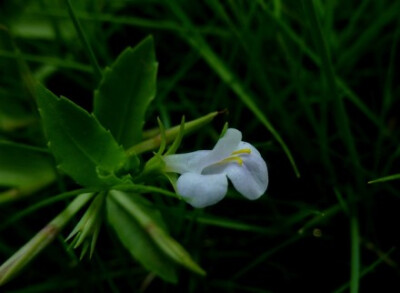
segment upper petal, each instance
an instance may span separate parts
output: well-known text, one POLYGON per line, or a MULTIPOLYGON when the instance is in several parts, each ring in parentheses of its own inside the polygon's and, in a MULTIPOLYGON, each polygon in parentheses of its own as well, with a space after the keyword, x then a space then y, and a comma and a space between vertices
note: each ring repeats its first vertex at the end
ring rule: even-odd
POLYGON ((254 148, 251 144, 244 142, 240 142, 239 149, 251 149, 251 154, 244 154, 240 156, 243 161, 242 165, 235 163, 230 163, 226 165, 223 172, 225 172, 237 191, 247 198, 253 200, 258 198, 265 193, 269 182, 267 165, 256 148, 254 148))
POLYGON ((202 164, 203 168, 207 167, 220 161, 230 156, 233 151, 237 150, 238 146, 241 141, 242 137, 242 133, 238 130, 233 128, 229 128, 226 132, 223 137, 219 139, 213 149, 208 155, 204 157, 202 164))
POLYGON ((177 190, 180 195, 190 204, 194 207, 198 208, 202 208, 207 206, 212 205, 220 201, 224 197, 227 192, 228 181, 227 180, 226 175, 222 174, 204 175, 192 173, 183 173, 179 178, 177 182, 177 190))
POLYGON ((168 155, 164 157, 164 161, 166 165, 166 172, 173 172, 181 174, 186 172, 199 173, 201 172, 202 167, 201 163, 210 151, 203 150, 193 152, 181 154, 168 155))

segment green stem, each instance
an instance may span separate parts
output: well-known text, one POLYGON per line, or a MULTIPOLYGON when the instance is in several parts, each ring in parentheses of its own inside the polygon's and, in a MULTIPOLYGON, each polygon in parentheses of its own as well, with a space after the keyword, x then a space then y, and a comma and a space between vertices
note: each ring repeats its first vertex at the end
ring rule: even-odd
POLYGON ((121 206, 128 213, 133 216, 138 223, 149 235, 157 246, 170 258, 177 263, 201 275, 206 275, 206 272, 195 262, 184 248, 176 241, 172 238, 161 228, 157 224, 151 216, 146 211, 142 206, 135 201, 130 199, 130 195, 126 193, 111 191, 109 195, 111 196, 112 200, 121 206))
POLYGON ((113 189, 120 191, 132 192, 141 193, 139 194, 145 193, 160 194, 171 197, 178 198, 177 194, 173 192, 160 188, 152 186, 143 185, 139 184, 136 184, 132 185, 118 185, 113 187, 113 189))
MULTIPOLYGON (((157 149, 160 145, 162 141, 161 133, 159 133, 153 137, 133 146, 126 151, 128 156, 132 156, 136 155, 152 150, 157 149)), ((184 135, 198 129, 199 128, 212 121, 217 115, 223 112, 212 112, 197 119, 191 121, 184 124, 184 135)), ((165 131, 166 142, 169 143, 173 141, 177 137, 180 132, 181 125, 173 127, 165 131)))
POLYGON ((352 215, 350 219, 351 246, 351 263, 350 286, 350 293, 359 293, 360 268, 360 241, 359 230, 358 219, 356 215, 352 215))
POLYGON ((19 212, 14 214, 10 217, 3 221, 0 225, 0 232, 6 228, 13 223, 17 222, 17 221, 22 219, 22 218, 56 202, 77 196, 79 194, 91 192, 95 192, 95 189, 87 188, 80 189, 66 192, 50 197, 35 204, 31 205, 25 209, 24 209, 19 212))
POLYGON ((373 180, 369 181, 368 184, 376 183, 381 182, 389 181, 394 180, 399 180, 400 178, 400 173, 396 174, 390 175, 383 177, 373 180))
MULTIPOLYGON (((303 38, 299 37, 293 29, 283 21, 275 16, 267 7, 262 0, 258 0, 262 8, 266 13, 269 18, 281 31, 288 38, 297 45, 297 47, 311 59, 316 66, 321 67, 321 62, 320 57, 311 50, 304 41, 303 38)), ((369 109, 366 105, 349 87, 340 77, 336 76, 336 84, 337 86, 349 100, 352 103, 382 131, 387 133, 386 126, 382 123, 374 112, 369 109)))
MULTIPOLYGON (((388 256, 396 249, 392 248, 389 251, 384 254, 380 255, 379 258, 367 267, 362 270, 360 274, 360 277, 363 277, 376 269, 376 267, 386 260, 387 260, 388 256)), ((348 290, 349 286, 349 282, 347 282, 332 293, 340 293, 345 292, 348 290)))
MULTIPOLYGON (((352 160, 355 171, 359 171, 361 169, 360 162, 354 140, 350 126, 349 118, 345 106, 341 97, 339 96, 336 83, 337 78, 334 71, 328 46, 323 34, 319 21, 317 17, 313 1, 303 0, 303 5, 309 19, 312 28, 311 31, 313 39, 319 53, 321 61, 321 72, 326 83, 325 91, 326 97, 322 105, 321 115, 326 119, 327 112, 327 101, 333 101, 334 103, 338 132, 342 135, 342 140, 348 151, 348 153, 352 160)), ((322 122, 326 124, 326 120, 322 122)))
POLYGON ((32 54, 22 53, 18 53, 5 50, 0 50, 0 57, 5 58, 18 60, 20 58, 21 60, 30 62, 34 63, 45 64, 49 66, 60 67, 85 72, 91 72, 91 66, 83 64, 72 60, 56 58, 52 57, 44 56, 40 56, 32 54))
POLYGON ((4 263, 0 267, 0 286, 6 283, 15 276, 27 265, 45 248, 54 240, 61 230, 74 215, 92 198, 93 194, 89 193, 84 193, 75 198, 64 210, 43 228, 28 242, 15 253, 4 263))

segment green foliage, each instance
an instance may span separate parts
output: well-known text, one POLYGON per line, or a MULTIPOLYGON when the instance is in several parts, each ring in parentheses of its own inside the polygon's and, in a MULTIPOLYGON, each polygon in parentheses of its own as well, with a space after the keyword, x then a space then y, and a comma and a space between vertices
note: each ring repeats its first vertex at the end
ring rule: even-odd
POLYGON ((102 192, 102 193, 96 195, 95 199, 92 202, 81 219, 67 238, 67 240, 73 238, 72 246, 76 249, 83 244, 83 247, 81 255, 81 260, 90 247, 90 257, 92 257, 102 224, 105 204, 106 193, 102 192))
POLYGON ((142 197, 135 194, 131 194, 115 191, 111 191, 111 198, 119 203, 138 223, 146 232, 162 252, 169 256, 174 261, 201 275, 205 275, 204 270, 199 267, 191 258, 189 254, 184 250, 182 246, 168 235, 166 231, 166 227, 159 211, 148 201, 142 197))
POLYGON ((32 113, 27 112, 24 106, 25 102, 19 100, 14 97, 6 96, 0 97, 0 129, 7 132, 9 131, 13 131, 20 128, 30 124, 37 119, 31 114, 32 113))
POLYGON ((49 143, 49 147, 56 159, 61 169, 79 183, 84 186, 94 187, 99 186, 107 187, 124 182, 116 176, 116 173, 123 168, 127 161, 127 157, 122 149, 113 138, 112 135, 103 128, 96 118, 66 98, 59 98, 39 84, 37 87, 37 100, 44 127, 49 143))
POLYGON ((30 99, 31 97, 29 94, 31 83, 31 76, 28 68, 21 58, 21 55, 7 28, 0 25, 0 50, 6 50, 17 57, 14 59, 1 60, 1 65, 0 74, 2 77, 0 80, 0 131, 11 132, 28 126, 32 124, 37 120, 33 110, 33 104, 30 99))
POLYGON ((127 48, 121 53, 112 66, 105 70, 103 79, 101 81, 98 90, 95 91, 94 104, 94 113, 105 128, 110 130, 116 140, 126 148, 138 143, 142 140, 142 132, 146 111, 149 104, 154 98, 156 91, 156 78, 158 65, 155 58, 154 45, 153 37, 148 37, 133 48, 127 48))
POLYGON ((399 259, 397 230, 386 230, 399 222, 399 182, 400 134, 398 114, 400 91, 399 83, 400 1, 320 1, 245 0, 167 1, 70 1, 70 12, 66 1, 0 1, 0 198, 8 203, 0 206, 0 259, 6 260, 0 270, 0 283, 26 268, 16 280, 0 288, 1 292, 123 292, 127 291, 172 292, 367 292, 378 286, 382 292, 398 292, 399 259), (184 126, 184 136, 178 153, 203 149, 217 140, 223 123, 240 130, 247 141, 255 145, 267 162, 271 177, 267 195, 255 202, 244 201, 231 189, 224 203, 202 210, 193 210, 178 198, 165 178, 142 172, 161 168, 160 156, 178 136, 180 118, 184 115, 189 121, 184 126), (57 227, 55 239, 46 232, 28 241, 57 212, 74 202, 75 197, 89 204, 87 210, 69 209, 56 219, 72 222, 63 234, 57 227), (44 89, 37 102, 44 105, 43 119, 37 114, 32 85, 32 79, 74 100, 58 99, 44 89), (46 149, 42 127, 51 131, 59 142, 46 149), (98 239, 90 260, 79 261, 80 251, 72 250, 75 245, 88 252, 98 239), (202 275, 203 271, 191 259, 200 260, 209 277, 203 278, 179 268, 185 267, 202 275), (25 201, 11 202, 17 191, 27 190, 25 201), (54 239, 54 244, 34 262, 28 263, 54 239), (67 178, 64 173, 88 187, 83 190, 67 178), (57 175, 51 152, 63 171, 57 175), (78 194, 96 194, 91 202, 78 194), (63 237, 76 232, 72 243, 63 237), (162 150, 152 161, 150 151, 162 150), (157 116, 166 130, 159 132, 157 116), (106 169, 95 168, 105 160, 106 169), (317 280, 324 285, 309 287, 317 280), (150 221, 156 229, 145 229, 150 221), (189 258, 182 245, 192 253, 189 258), (154 91, 157 73, 157 97, 154 91))
POLYGON ((46 225, 28 242, 22 247, 10 258, 0 266, 0 286, 4 285, 8 281, 13 278, 33 259, 55 239, 61 231, 61 230, 72 218, 91 198, 93 194, 85 193, 76 197, 65 209, 46 225))
POLYGON ((369 181, 368 183, 375 183, 388 181, 395 180, 399 180, 400 178, 400 172, 399 174, 395 174, 386 176, 384 177, 369 181))
POLYGON ((30 194, 40 189, 54 181, 56 175, 52 158, 49 154, 42 150, 24 145, 2 141, 0 141, 0 186, 13 189, 14 191, 10 193, 0 193, 0 203, 9 200, 30 194))
POLYGON ((107 199, 107 214, 108 220, 113 227, 120 240, 125 247, 143 266, 152 271, 167 281, 177 283, 177 275, 175 262, 162 251, 155 242, 150 233, 152 229, 166 229, 158 211, 152 207, 150 203, 138 195, 134 194, 128 195, 119 191, 111 191, 107 199), (139 210, 140 214, 135 213, 139 210), (142 217, 145 213, 145 218, 142 217))

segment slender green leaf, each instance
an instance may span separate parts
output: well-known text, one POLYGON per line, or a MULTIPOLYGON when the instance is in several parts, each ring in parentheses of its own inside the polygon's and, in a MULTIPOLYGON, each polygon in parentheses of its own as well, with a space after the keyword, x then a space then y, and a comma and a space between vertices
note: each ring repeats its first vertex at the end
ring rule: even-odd
MULTIPOLYGON (((138 260, 145 268, 153 272, 168 282, 176 283, 177 279, 176 266, 173 260, 163 253, 153 240, 149 234, 149 230, 153 227, 148 225, 147 229, 144 229, 137 219, 130 214, 119 202, 115 200, 115 194, 122 194, 113 190, 113 194, 108 194, 106 207, 108 219, 122 243, 134 258, 138 260)), ((151 211, 151 215, 154 225, 160 224, 160 218, 151 211)))
MULTIPOLYGON (((128 155, 138 154, 158 148, 161 144, 163 140, 162 135, 158 129, 150 131, 152 137, 141 142, 133 146, 126 151, 128 155)), ((199 118, 185 123, 183 130, 185 135, 191 133, 209 123, 219 114, 224 113, 223 112, 212 112, 199 118)), ((167 144, 173 142, 180 133, 181 131, 181 125, 177 125, 170 128, 165 131, 165 139, 167 144)))
POLYGON ((374 40, 376 40, 377 36, 386 28, 389 23, 398 18, 398 14, 400 6, 400 2, 394 1, 389 7, 389 4, 385 10, 386 11, 382 11, 382 15, 371 20, 370 26, 360 28, 353 34, 357 37, 351 36, 351 40, 344 44, 346 49, 339 57, 337 61, 337 68, 353 68, 355 63, 363 56, 363 52, 365 52, 365 47, 372 45, 374 40))
POLYGON ((253 94, 248 90, 247 90, 243 84, 219 56, 215 52, 209 44, 200 34, 196 34, 194 27, 191 21, 179 6, 171 4, 170 6, 175 14, 179 17, 185 27, 192 33, 183 35, 186 41, 196 50, 201 54, 203 58, 216 73, 231 89, 241 101, 270 132, 281 146, 287 157, 297 177, 300 177, 300 172, 292 154, 284 140, 265 114, 256 103, 253 94))
MULTIPOLYGON (((311 50, 305 42, 304 39, 297 35, 297 33, 287 24, 279 18, 277 17, 270 11, 262 0, 259 0, 259 3, 271 21, 278 26, 281 32, 297 45, 297 47, 309 57, 317 66, 321 67, 321 61, 319 56, 311 50)), ((384 126, 379 120, 376 114, 370 109, 368 107, 360 97, 356 95, 344 81, 344 80, 336 76, 336 83, 338 87, 342 90, 347 98, 369 119, 383 131, 386 131, 384 126)))
POLYGON ((400 178, 400 173, 396 174, 390 175, 383 177, 373 180, 369 181, 368 183, 370 184, 375 183, 388 181, 395 180, 399 180, 400 178))
MULTIPOLYGON (((19 195, 26 195, 36 191, 54 181, 56 177, 54 162, 50 155, 38 149, 23 145, 7 142, 0 142, 0 186, 13 188, 17 190, 19 195)), ((4 197, 0 197, 0 202, 4 201, 4 197)))
POLYGON ((122 180, 116 177, 115 172, 123 168, 127 161, 127 157, 123 149, 116 143, 111 134, 104 129, 97 120, 97 119, 69 100, 63 97, 59 99, 51 92, 39 84, 36 91, 40 114, 43 120, 43 124, 49 143, 49 147, 58 162, 61 169, 79 183, 84 186, 107 186, 122 183, 122 180))
POLYGON ((97 81, 102 77, 102 72, 94 53, 92 47, 85 34, 76 15, 70 0, 67 0, 67 6, 69 15, 72 21, 80 39, 84 45, 85 51, 88 56, 93 68, 93 72, 96 77, 97 81))
POLYGON ((361 259, 360 246, 361 241, 360 236, 359 225, 357 216, 353 214, 350 218, 350 223, 351 251, 350 284, 350 293, 355 293, 359 292, 360 274, 361 259))
POLYGON ((149 235, 159 248, 174 261, 201 275, 205 275, 205 271, 196 264, 186 250, 166 232, 165 226, 158 210, 155 209, 150 202, 146 200, 141 196, 134 194, 129 194, 118 191, 111 191, 114 200, 124 207, 127 212, 138 221, 141 226, 149 235))
POLYGON ((11 131, 28 126, 35 122, 38 119, 34 113, 34 105, 29 94, 32 88, 32 76, 25 62, 21 56, 21 53, 14 41, 11 32, 5 27, 0 24, 0 51, 4 51, 16 57, 14 59, 6 58, 1 58, 0 63, 1 63, 0 74, 1 78, 0 83, 0 130, 11 131))
POLYGON ((166 151, 165 155, 175 154, 179 147, 181 143, 182 139, 184 135, 185 121, 185 117, 183 116, 181 120, 181 122, 179 132, 174 141, 167 151, 166 151))
MULTIPOLYGON (((366 267, 362 269, 360 273, 360 277, 363 277, 368 274, 376 271, 377 266, 387 261, 390 254, 395 251, 395 248, 391 248, 390 250, 385 253, 380 253, 378 259, 366 267)), ((351 286, 351 282, 347 282, 334 291, 331 292, 335 293, 348 292, 348 288, 351 286)))
POLYGON ((83 189, 78 189, 66 192, 50 197, 38 202, 39 203, 29 205, 27 208, 20 210, 16 213, 15 213, 0 224, 0 231, 6 228, 12 224, 34 213, 40 214, 39 210, 43 208, 58 202, 63 201, 72 197, 75 197, 80 194, 87 193, 95 192, 95 190, 88 188, 81 188, 83 189))
POLYGON ((128 48, 123 52, 120 55, 111 67, 106 69, 98 90, 95 91, 94 108, 95 115, 104 126, 109 129, 117 141, 127 148, 141 141, 142 139, 142 130, 144 123, 145 113, 149 104, 154 97, 156 92, 156 77, 158 65, 155 58, 154 45, 153 38, 150 36, 145 39, 134 48, 128 48))
MULTIPOLYGON (((94 14, 89 12, 81 11, 76 11, 76 16, 82 21, 87 21, 91 22, 98 21, 115 25, 131 26, 136 29, 139 28, 147 30, 154 30, 176 32, 186 31, 185 28, 173 21, 167 19, 155 18, 150 19, 147 17, 136 17, 133 15, 125 16, 121 14, 115 15, 103 12, 94 14)), ((196 27, 197 31, 205 35, 215 36, 219 38, 227 38, 232 34, 223 27, 216 26, 215 25, 205 25, 196 27)), ((31 30, 32 22, 24 23, 24 19, 22 19, 16 24, 23 23, 24 27, 19 29, 19 34, 17 35, 27 38, 32 38, 31 30)), ((45 15, 62 20, 66 18, 66 13, 64 9, 48 11, 45 15)), ((44 37, 50 38, 52 35, 50 31, 44 36, 42 32, 44 28, 40 27, 32 32, 35 33, 34 37, 44 37)), ((75 1, 75 7, 81 2, 75 1)), ((65 22, 61 25, 66 26, 69 24, 65 22)), ((67 31, 63 34, 69 33, 71 36, 71 31, 67 31)), ((39 15, 43 17, 43 13, 39 15)), ((38 21, 36 21, 35 25, 38 21)))
POLYGON ((4 284, 14 277, 40 253, 45 248, 52 242, 62 229, 75 214, 89 201, 93 194, 87 193, 78 196, 59 214, 41 230, 36 235, 5 262, 0 267, 0 286, 4 284))
POLYGON ((1 57, 13 60, 20 58, 25 61, 28 61, 33 63, 37 63, 40 65, 45 64, 50 67, 53 66, 72 69, 78 71, 87 72, 91 72, 91 67, 85 64, 66 59, 52 57, 46 56, 40 56, 33 54, 20 53, 20 54, 4 50, 0 50, 0 57, 1 57))
POLYGON ((97 194, 87 210, 73 230, 67 238, 68 240, 74 237, 73 242, 71 246, 76 249, 83 244, 82 257, 84 256, 86 251, 84 246, 90 243, 90 257, 92 256, 101 226, 102 225, 104 206, 105 201, 106 193, 102 192, 97 194))
POLYGON ((28 126, 36 121, 36 117, 31 113, 26 110, 26 104, 21 100, 11 96, 4 94, 4 95, 0 93, 0 129, 7 132, 10 132, 15 130, 21 128, 28 126))
MULTIPOLYGON (((351 126, 345 105, 341 97, 338 93, 336 82, 336 76, 333 67, 329 49, 326 41, 324 33, 321 28, 315 9, 313 1, 302 1, 306 15, 310 22, 310 27, 311 33, 319 53, 321 61, 321 72, 327 85, 324 87, 326 97, 333 101, 335 107, 333 108, 340 135, 341 134, 343 142, 346 146, 349 154, 356 169, 360 168, 360 162, 351 128, 351 126)), ((327 108, 325 103, 321 112, 326 112, 322 114, 326 114, 327 108)))

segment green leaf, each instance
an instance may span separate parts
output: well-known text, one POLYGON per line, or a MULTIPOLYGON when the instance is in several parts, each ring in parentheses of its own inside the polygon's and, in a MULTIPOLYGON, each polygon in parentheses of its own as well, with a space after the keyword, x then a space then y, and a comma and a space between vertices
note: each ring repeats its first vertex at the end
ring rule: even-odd
POLYGON ((394 174, 379 178, 378 179, 372 180, 368 182, 369 184, 383 182, 394 180, 399 180, 400 178, 400 173, 396 174, 394 174))
POLYGON ((81 258, 84 256, 90 243, 90 257, 92 257, 94 250, 98 237, 102 223, 106 193, 102 192, 97 194, 84 214, 81 219, 67 238, 66 240, 72 239, 74 236, 74 239, 71 246, 76 249, 83 244, 81 258))
MULTIPOLYGON (((153 272, 168 282, 176 283, 177 279, 176 266, 173 260, 163 253, 150 236, 148 230, 152 228, 152 226, 148 226, 145 230, 136 218, 131 215, 121 203, 115 199, 124 193, 112 190, 107 198, 107 214, 108 220, 114 229, 121 242, 134 258, 138 260, 146 269, 153 272)), ((148 210, 148 214, 153 220, 154 225, 161 224, 157 210, 148 210)))
MULTIPOLYGON (((19 144, 7 142, 0 142, 0 186, 15 188, 19 195, 27 195, 40 189, 54 181, 56 177, 54 161, 50 155, 45 152, 35 148, 19 144)), ((0 202, 5 201, 4 197, 0 197, 0 202)))
MULTIPOLYGON (((170 128, 165 131, 165 134, 161 134, 159 129, 153 130, 148 131, 147 133, 152 135, 145 135, 149 137, 149 138, 133 146, 126 151, 129 156, 136 154, 140 154, 154 149, 159 148, 163 140, 163 136, 165 136, 165 143, 168 144, 172 142, 180 135, 182 126, 181 125, 177 125, 170 128)), ((223 111, 219 112, 212 112, 199 118, 185 123, 183 129, 184 135, 191 133, 209 123, 218 115, 224 113, 223 111)))
POLYGON ((185 121, 185 117, 183 116, 181 120, 181 122, 179 132, 174 141, 167 151, 166 151, 165 155, 175 154, 179 147, 181 143, 182 139, 184 135, 185 121))
POLYGON ((152 240, 164 254, 168 255, 175 262, 201 275, 205 275, 205 271, 197 265, 186 250, 166 232, 165 225, 159 212, 152 204, 140 195, 113 190, 110 193, 114 200, 118 202, 133 218, 135 218, 144 231, 148 233, 152 240))
POLYGON ((149 104, 154 97, 156 92, 156 77, 158 65, 155 58, 153 37, 149 36, 140 43, 134 48, 128 48, 123 51, 111 67, 106 69, 98 89, 95 91, 94 106, 94 113, 105 128, 110 130, 116 140, 126 148, 138 143, 142 140, 142 131, 144 123, 145 113, 149 104))
POLYGON ((26 266, 41 252, 54 240, 63 228, 80 209, 92 198, 93 194, 89 193, 85 193, 78 196, 60 213, 51 221, 40 230, 36 235, 17 251, 7 260, 0 266, 0 286, 2 286, 15 276, 26 266))
POLYGON ((110 133, 104 129, 94 116, 90 114, 71 101, 63 97, 59 99, 51 92, 39 84, 36 88, 37 101, 45 132, 49 141, 49 147, 59 164, 59 168, 70 176, 81 185, 91 187, 104 187, 123 183, 122 179, 118 178, 114 173, 123 168, 127 161, 127 157, 121 146, 119 146, 110 133))
POLYGON ((17 47, 9 30, 0 24, 0 51, 13 55, 16 58, 4 58, 0 57, 0 65, 1 63, 0 74, 1 78, 0 83, 0 129, 6 131, 13 131, 19 128, 27 127, 36 121, 37 119, 33 112, 32 102, 29 95, 31 88, 32 77, 28 68, 22 59, 21 54, 17 47))
POLYGON ((6 94, 0 93, 0 129, 7 132, 10 132, 20 128, 26 127, 35 122, 36 118, 33 114, 28 111, 26 106, 26 102, 14 96, 10 96, 6 94))

